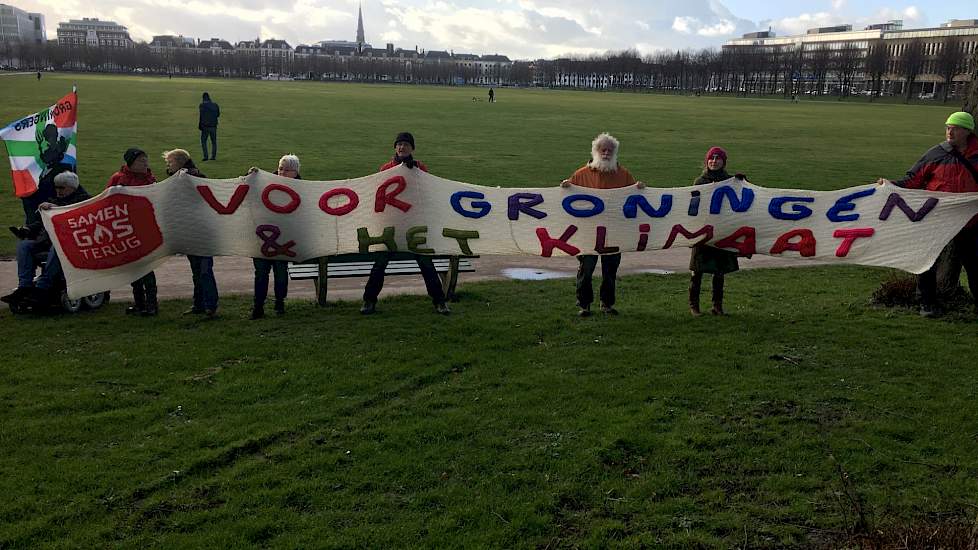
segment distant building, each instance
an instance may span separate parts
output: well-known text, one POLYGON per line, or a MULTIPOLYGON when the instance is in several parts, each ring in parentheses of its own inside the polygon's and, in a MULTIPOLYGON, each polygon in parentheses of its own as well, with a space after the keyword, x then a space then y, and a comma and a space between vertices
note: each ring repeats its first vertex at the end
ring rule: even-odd
POLYGON ((27 42, 39 44, 47 43, 47 38, 44 15, 37 13, 30 13, 10 5, 0 4, 0 41, 13 42, 27 42))
POLYGON ((57 32, 59 46, 84 46, 106 48, 132 48, 134 44, 129 35, 127 28, 112 21, 102 21, 97 18, 84 18, 80 20, 72 20, 60 23, 57 32))
MULTIPOLYGON (((903 21, 897 20, 867 26, 862 30, 853 30, 851 25, 810 29, 803 35, 778 37, 771 33, 747 33, 741 38, 728 41, 722 45, 724 53, 759 53, 782 56, 800 55, 803 60, 812 59, 821 52, 828 52, 833 55, 843 51, 855 52, 857 70, 852 81, 852 92, 858 92, 869 87, 870 78, 862 68, 872 46, 879 44, 884 47, 888 58, 887 69, 883 77, 883 93, 904 94, 900 62, 901 57, 912 40, 920 40, 923 46, 924 60, 912 93, 929 94, 940 93, 944 86, 950 86, 952 92, 961 89, 970 81, 970 73, 974 68, 961 70, 950 83, 943 82, 943 77, 937 73, 937 60, 947 40, 954 39, 965 60, 972 59, 978 49, 978 19, 951 20, 937 28, 903 29, 903 21)), ((788 78, 801 82, 804 91, 812 91, 813 77, 805 67, 788 78)), ((831 68, 820 93, 830 93, 840 86, 839 76, 831 68)), ((777 79, 777 75, 762 71, 759 75, 759 82, 764 83, 777 79)))

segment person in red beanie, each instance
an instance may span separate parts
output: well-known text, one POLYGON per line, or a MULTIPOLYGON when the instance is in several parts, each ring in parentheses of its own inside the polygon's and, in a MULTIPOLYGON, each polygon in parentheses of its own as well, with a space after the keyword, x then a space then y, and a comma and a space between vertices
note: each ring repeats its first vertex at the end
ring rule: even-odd
MULTIPOLYGON (((689 267, 691 274, 689 289, 689 308, 692 316, 700 316, 700 292, 704 273, 712 273, 712 306, 711 313, 715 315, 724 315, 723 305, 725 274, 738 271, 739 265, 736 253, 719 249, 707 245, 699 244, 692 247, 689 267)), ((727 153, 723 148, 714 146, 709 149, 705 157, 703 173, 694 180, 693 185, 704 185, 727 180, 732 177, 726 172, 727 153)), ((737 179, 746 179, 742 174, 736 174, 737 179)))

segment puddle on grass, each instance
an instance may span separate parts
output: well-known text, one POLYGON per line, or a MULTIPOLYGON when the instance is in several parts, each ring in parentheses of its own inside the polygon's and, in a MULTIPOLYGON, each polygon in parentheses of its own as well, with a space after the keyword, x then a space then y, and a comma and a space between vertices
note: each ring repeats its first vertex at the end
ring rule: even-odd
POLYGON ((509 278, 519 280, 545 280, 561 278, 568 278, 576 276, 571 272, 553 271, 534 268, 506 268, 502 270, 502 274, 509 278))

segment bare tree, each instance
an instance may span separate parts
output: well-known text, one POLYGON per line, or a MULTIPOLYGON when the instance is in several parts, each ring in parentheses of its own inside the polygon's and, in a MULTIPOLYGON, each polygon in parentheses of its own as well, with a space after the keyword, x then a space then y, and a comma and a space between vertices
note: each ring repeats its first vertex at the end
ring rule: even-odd
POLYGON ((819 44, 813 49, 809 51, 806 60, 806 64, 812 76, 816 83, 815 96, 821 96, 824 92, 827 75, 832 65, 832 51, 824 44, 819 44))
POLYGON ((903 52, 899 60, 899 72, 904 78, 904 87, 905 103, 909 103, 912 97, 913 85, 923 68, 924 62, 924 45, 922 40, 918 38, 914 38, 907 43, 903 52))
POLYGON ((882 84, 882 78, 885 73, 890 60, 890 56, 886 46, 882 40, 877 40, 870 44, 865 61, 864 66, 865 73, 871 78, 872 96, 873 100, 880 96, 882 84))
POLYGON ((861 50, 852 42, 846 42, 836 51, 834 61, 834 68, 839 80, 839 100, 851 95, 853 80, 856 73, 860 68, 861 62, 861 50))
POLYGON ((936 67, 937 73, 941 76, 944 83, 942 97, 943 103, 947 102, 948 96, 953 84, 953 78, 966 69, 966 58, 963 50, 961 41, 956 37, 948 37, 940 44, 940 49, 936 61, 936 67))
POLYGON ((963 110, 968 111, 978 119, 978 51, 977 49, 971 57, 970 66, 970 83, 963 110))

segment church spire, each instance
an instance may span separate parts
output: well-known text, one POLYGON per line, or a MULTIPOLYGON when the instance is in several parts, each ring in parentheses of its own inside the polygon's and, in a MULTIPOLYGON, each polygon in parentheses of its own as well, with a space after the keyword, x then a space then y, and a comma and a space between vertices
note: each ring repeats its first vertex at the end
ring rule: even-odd
POLYGON ((365 35, 363 26, 362 9, 362 5, 358 7, 358 22, 356 40, 358 50, 362 51, 365 43, 365 35))

